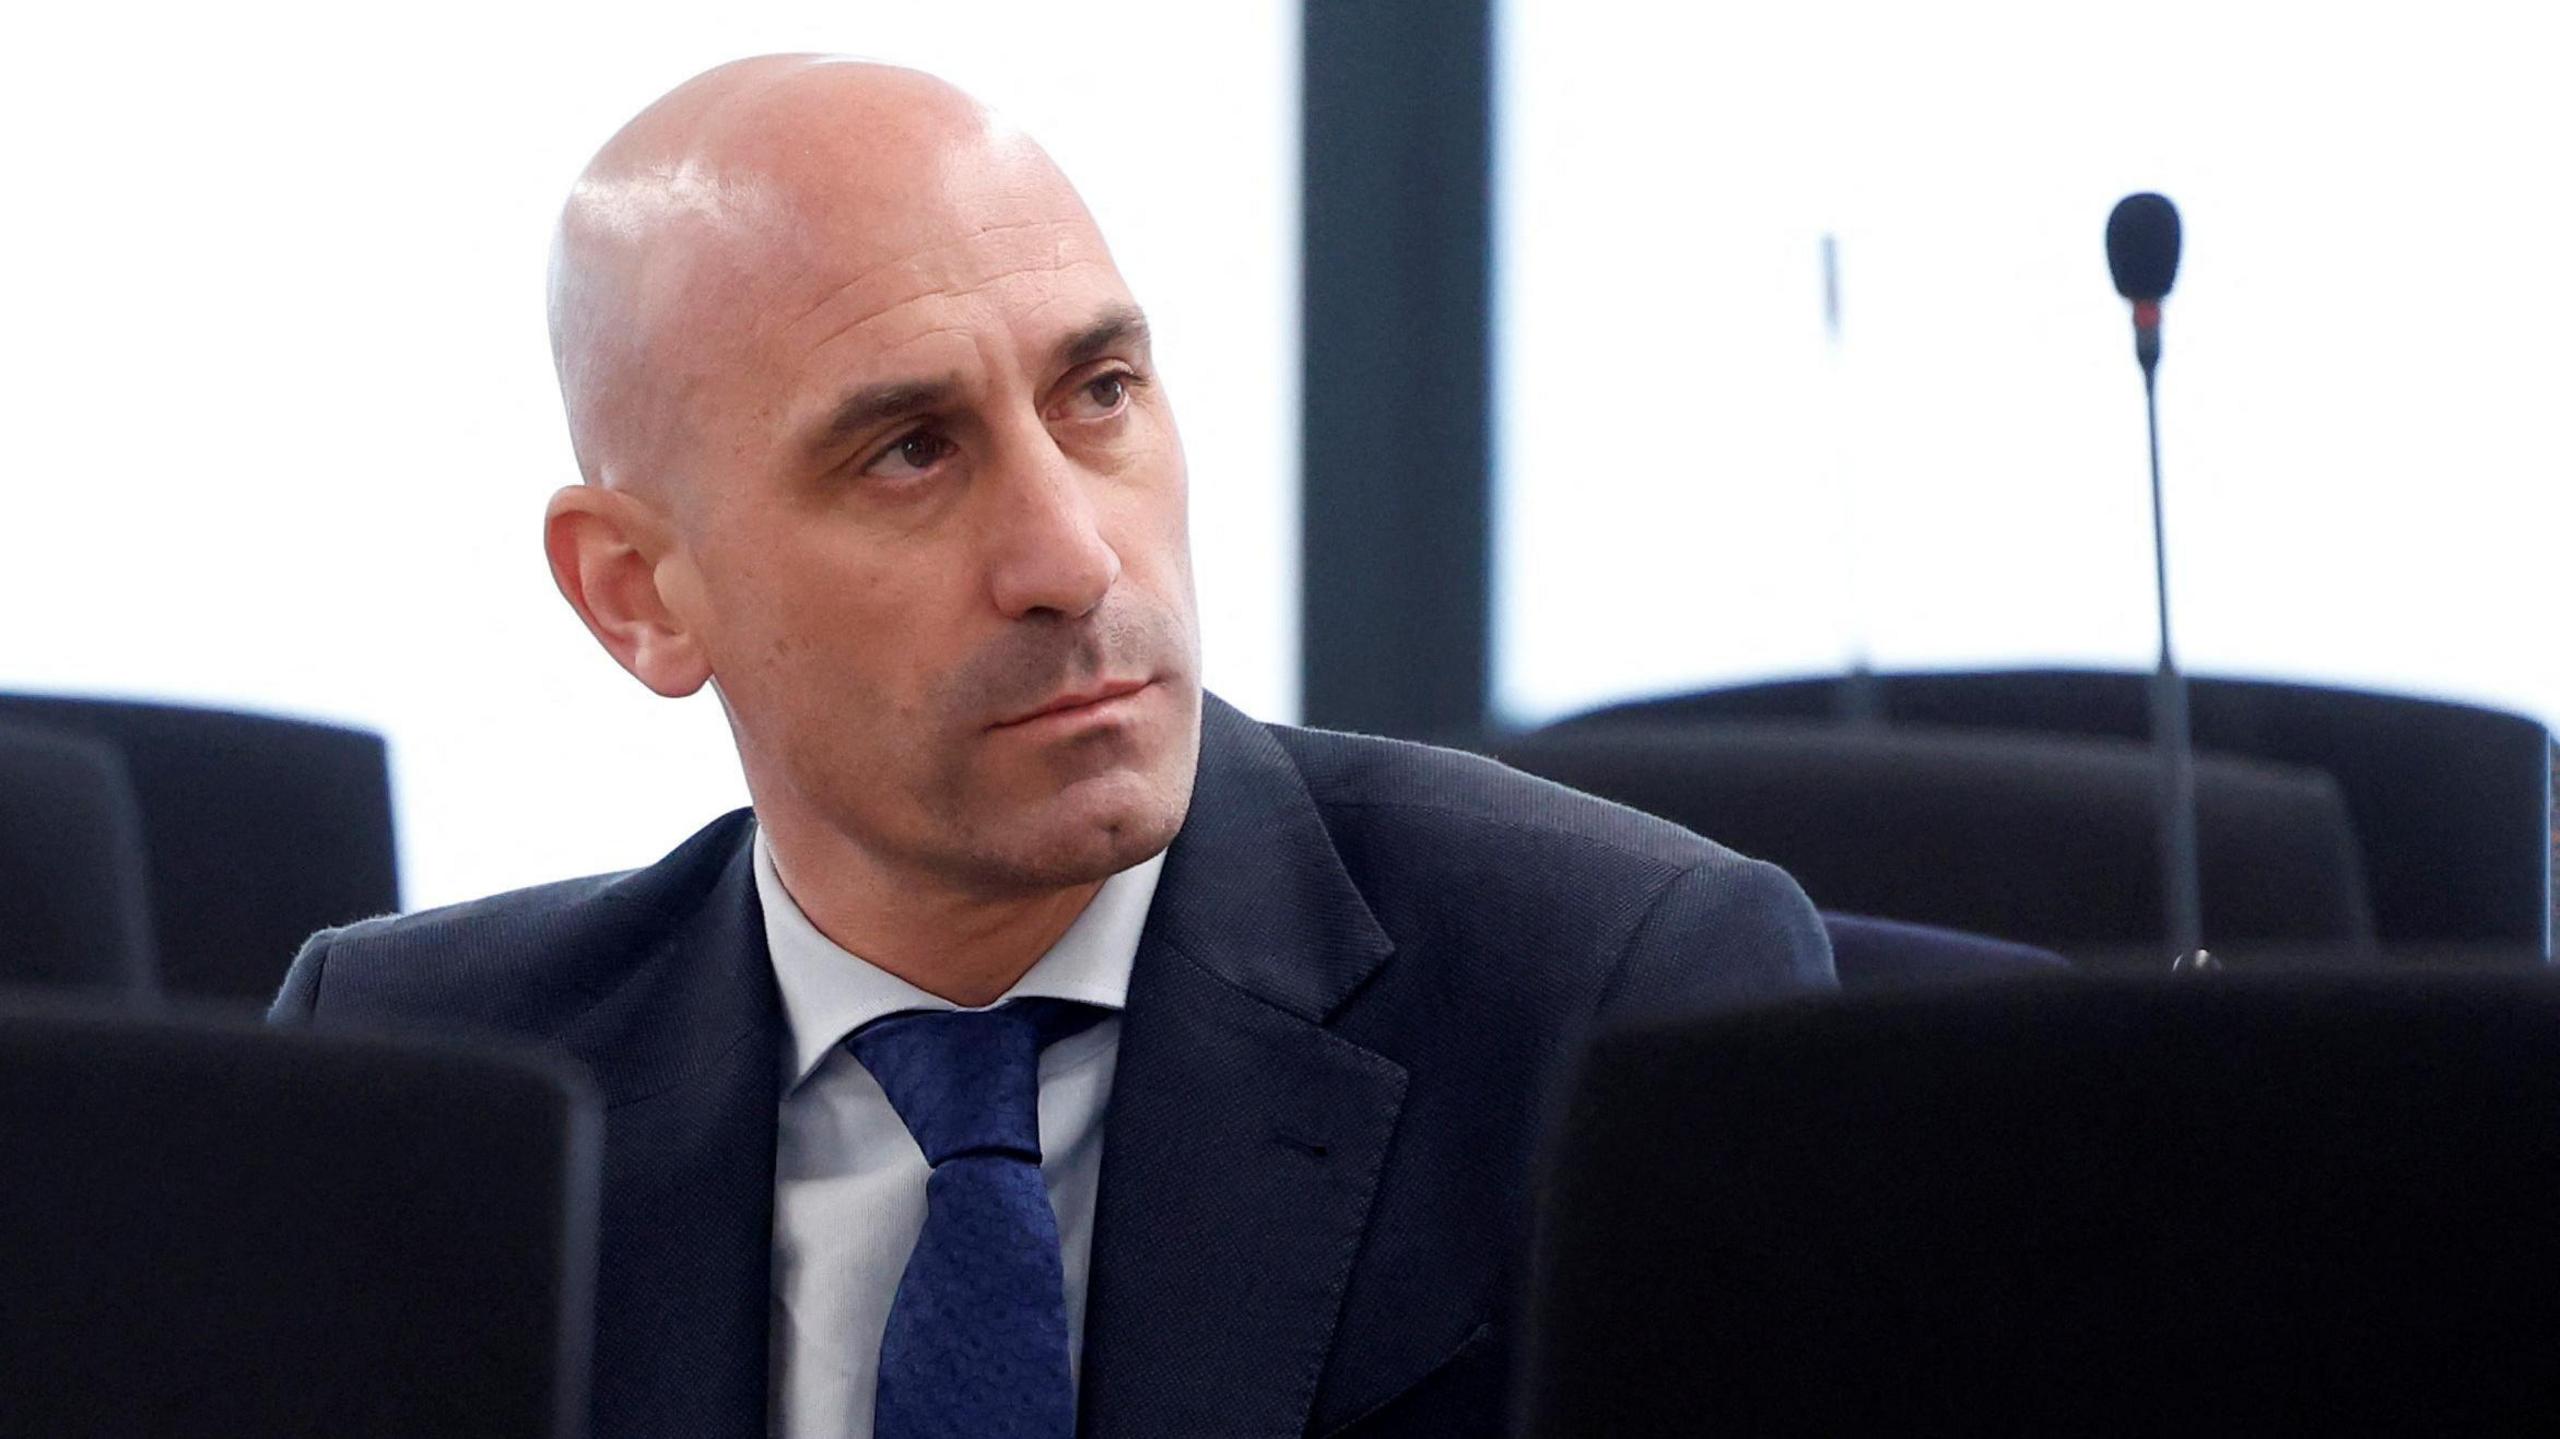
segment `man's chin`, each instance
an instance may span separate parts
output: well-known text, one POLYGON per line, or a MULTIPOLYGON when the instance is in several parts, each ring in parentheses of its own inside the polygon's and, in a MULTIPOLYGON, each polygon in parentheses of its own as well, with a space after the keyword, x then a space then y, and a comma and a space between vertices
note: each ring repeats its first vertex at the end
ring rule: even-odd
POLYGON ((1148 860, 1165 849, 1181 827, 1189 792, 1187 780, 1176 789, 1153 776, 1122 770, 1078 780, 1002 833, 989 837, 1015 870, 1053 888, 1096 882, 1148 860))
POLYGON ((1045 848, 1082 871, 1085 881, 1111 876, 1158 856, 1183 827, 1183 811, 1190 798, 1190 784, 1183 784, 1177 794, 1167 794, 1168 785, 1155 776, 1122 771, 1081 781, 1059 795, 1061 813, 1042 827, 1053 839, 1045 848))

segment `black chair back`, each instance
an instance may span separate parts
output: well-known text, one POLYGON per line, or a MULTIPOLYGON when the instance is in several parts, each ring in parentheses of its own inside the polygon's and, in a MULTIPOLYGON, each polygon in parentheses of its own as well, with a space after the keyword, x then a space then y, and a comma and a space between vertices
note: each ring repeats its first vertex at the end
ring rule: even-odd
POLYGON ((353 1439, 551 1439, 584 1433, 600 1115, 583 1081, 546 1062, 471 1048, 272 1030, 241 1019, 210 1021, 21 1007, 0 1012, 0 1277, 0 1435, 247 1435, 353 1439))
MULTIPOLYGON (((1787 868, 1822 908, 1987 933, 2059 951, 2077 962, 2167 964, 2158 847, 2156 770, 2147 746, 2131 741, 1771 724, 1632 724, 1544 730, 1500 745, 1497 756, 1528 772, 1644 810, 1787 868)), ((2227 948, 2250 941, 2312 942, 2353 953, 2373 938, 2355 843, 2335 781, 2315 771, 2205 756, 2197 767, 2206 938, 2227 948)))
POLYGON ((316 929, 398 909, 399 900, 385 744, 372 733, 273 717, 170 705, 0 694, 0 720, 83 734, 114 746, 122 756, 141 810, 162 987, 176 995, 266 1004, 298 948, 316 929))
POLYGON ((2547 977, 2294 975, 2260 979, 2034 982, 1814 1001, 1602 1036, 1568 1096, 1546 1171, 1524 1384, 1524 1432, 1545 1439, 1713 1434, 2512 1433, 2547 1431, 2560 1403, 2560 999, 2547 977))
MULTIPOLYGON (((2485 945, 2549 954, 2549 932, 2560 925, 2553 856, 2560 829, 2560 796, 2549 780, 2553 740, 2546 726, 2518 715, 2445 701, 2303 684, 2201 676, 2192 680, 2192 732, 2200 750, 2320 769, 2336 777, 2363 851, 2377 934, 2390 946, 2485 945)), ((2136 739, 2149 736, 2149 674, 2114 671, 2034 670, 1895 674, 1876 677, 1873 689, 1885 721, 1896 726, 1989 729, 2136 739)), ((1822 720, 1846 713, 1844 682, 1827 678, 1754 683, 1615 704, 1558 723, 1565 726, 1702 721, 1822 720)))
POLYGON ((137 806, 120 757, 112 747, 78 736, 0 723, 0 987, 84 990, 142 996, 155 987, 146 861, 137 806))

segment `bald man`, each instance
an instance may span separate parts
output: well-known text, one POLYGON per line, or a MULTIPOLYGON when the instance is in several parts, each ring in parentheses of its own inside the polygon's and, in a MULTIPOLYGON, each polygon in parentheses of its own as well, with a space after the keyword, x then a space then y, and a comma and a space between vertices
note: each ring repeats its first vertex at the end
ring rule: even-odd
POLYGON ((1201 691, 1182 451, 1143 315, 1074 191, 1036 145, 945 84, 911 71, 809 57, 768 57, 714 69, 650 106, 599 153, 566 204, 553 263, 552 334, 582 481, 551 500, 545 546, 561 592, 608 654, 658 695, 718 694, 753 798, 652 867, 319 934, 295 960, 277 1017, 499 1028, 554 1043, 590 1066, 608 1102, 593 1375, 596 1436, 1449 1436, 1501 1429, 1535 1117, 1544 1082, 1591 1024, 1830 984, 1830 958, 1813 909, 1785 876, 1679 830, 1462 755, 1254 722, 1201 691))

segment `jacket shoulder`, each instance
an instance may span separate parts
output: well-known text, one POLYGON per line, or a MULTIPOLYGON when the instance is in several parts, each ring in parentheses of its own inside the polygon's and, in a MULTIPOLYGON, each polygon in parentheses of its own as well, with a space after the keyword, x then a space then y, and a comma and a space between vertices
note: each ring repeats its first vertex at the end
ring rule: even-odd
POLYGON ((1276 725, 1266 726, 1297 765, 1311 797, 1327 816, 1358 817, 1362 826, 1429 832, 1508 835, 1510 846, 1546 851, 1568 864, 1576 854, 1605 867, 1634 867, 1651 873, 1744 861, 1732 851, 1686 829, 1636 810, 1523 773, 1486 757, 1405 741, 1276 725))
POLYGON ((1443 984, 1504 990, 1534 1005, 1557 1003, 1565 992, 1592 993, 1636 1010, 1759 997, 1833 983, 1828 943, 1811 902, 1786 872, 1658 818, 1534 777, 1482 757, 1405 742, 1275 726, 1273 736, 1291 756, 1345 866, 1381 923, 1409 955, 1429 951, 1443 984))
POLYGON ((296 958, 270 1016, 277 1018, 410 1019, 511 1028, 610 990, 620 972, 700 903, 722 869, 742 854, 752 828, 743 809, 714 822, 659 862, 646 868, 554 882, 413 913, 369 919, 315 934, 296 958))

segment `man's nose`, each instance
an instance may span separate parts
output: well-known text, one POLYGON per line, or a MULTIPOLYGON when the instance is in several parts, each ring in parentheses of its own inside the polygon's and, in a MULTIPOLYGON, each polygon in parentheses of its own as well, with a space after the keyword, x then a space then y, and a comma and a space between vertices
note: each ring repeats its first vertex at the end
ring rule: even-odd
POLYGON ((1004 478, 993 535, 991 580, 994 602, 1007 618, 1026 618, 1045 610, 1078 619, 1099 606, 1121 573, 1121 559, 1102 534, 1091 487, 1099 481, 1068 458, 1044 429, 1022 446, 1022 458, 1004 478))

